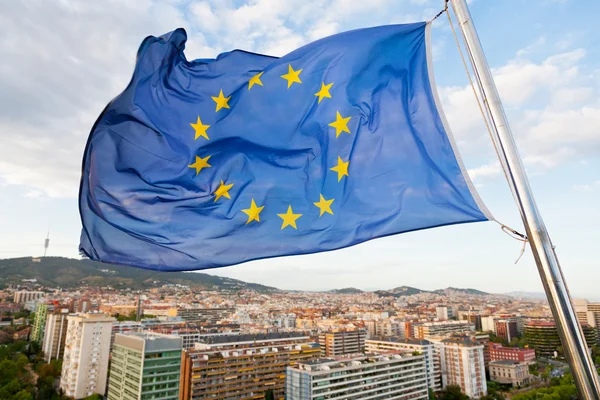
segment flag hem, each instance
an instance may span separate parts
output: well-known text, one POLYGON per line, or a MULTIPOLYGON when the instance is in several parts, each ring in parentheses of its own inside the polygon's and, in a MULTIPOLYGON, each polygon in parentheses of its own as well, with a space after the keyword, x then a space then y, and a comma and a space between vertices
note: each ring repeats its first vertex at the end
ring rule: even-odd
POLYGON ((484 215, 487 218, 491 221, 495 221, 495 219, 483 202, 475 188, 473 183, 463 162, 459 150, 444 112, 435 81, 432 58, 431 45, 431 23, 427 22, 425 29, 427 72, 428 72, 430 88, 433 95, 435 106, 450 143, 458 165, 469 190, 476 204, 484 215))

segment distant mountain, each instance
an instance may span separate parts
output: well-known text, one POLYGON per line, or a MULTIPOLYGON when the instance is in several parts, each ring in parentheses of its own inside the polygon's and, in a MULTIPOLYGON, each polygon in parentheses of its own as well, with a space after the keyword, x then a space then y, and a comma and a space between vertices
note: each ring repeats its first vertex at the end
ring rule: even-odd
POLYGON ((258 284, 245 282, 229 278, 215 276, 203 273, 169 272, 161 272, 101 263, 89 260, 81 260, 58 257, 45 257, 38 259, 26 258, 0 259, 0 285, 13 283, 22 284, 24 280, 36 279, 39 284, 51 287, 73 288, 84 285, 97 286, 110 286, 118 288, 145 289, 160 286, 164 284, 179 284, 209 290, 241 290, 248 289, 265 292, 274 291, 279 289, 258 284), (40 260, 37 263, 31 260, 40 260))
POLYGON ((391 296, 396 297, 409 296, 422 293, 445 294, 456 293, 460 293, 468 295, 483 296, 489 295, 490 294, 476 289, 468 288, 459 288, 449 287, 445 289, 438 289, 433 291, 429 291, 423 290, 417 288, 406 286, 402 286, 393 289, 387 290, 378 290, 373 292, 380 296, 391 296))
POLYGON ((351 288, 334 289, 327 292, 333 293, 342 294, 358 294, 363 293, 363 291, 359 289, 350 287, 351 288))
POLYGON ((485 296, 490 294, 476 289, 468 288, 461 288, 447 287, 449 288, 435 290, 434 293, 445 294, 449 293, 450 292, 460 292, 466 294, 480 296, 485 296))
POLYGON ((380 296, 391 296, 396 297, 409 296, 422 293, 427 293, 428 291, 423 290, 412 287, 406 286, 397 287, 389 290, 380 290, 373 292, 380 296))
POLYGON ((515 291, 507 293, 504 294, 511 297, 520 298, 541 299, 546 299, 546 297, 545 293, 541 292, 530 292, 518 291, 515 291))

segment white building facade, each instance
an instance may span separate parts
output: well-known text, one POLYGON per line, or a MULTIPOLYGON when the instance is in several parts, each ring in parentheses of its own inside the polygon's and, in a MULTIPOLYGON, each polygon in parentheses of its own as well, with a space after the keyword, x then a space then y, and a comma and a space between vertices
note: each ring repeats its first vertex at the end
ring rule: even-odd
POLYGON ((60 387, 67 396, 77 399, 84 398, 96 393, 104 396, 107 381, 112 325, 115 319, 101 314, 68 315, 68 322, 60 387))
POLYGON ((369 400, 384 400, 397 399, 426 400, 428 396, 428 389, 425 368, 425 359, 423 355, 399 354, 393 353, 371 354, 315 360, 310 362, 300 363, 293 367, 288 367, 286 371, 286 400, 313 400, 331 398, 338 400, 354 399, 369 400))
POLYGON ((421 354, 425 357, 426 375, 428 386, 435 391, 442 390, 442 377, 439 356, 433 343, 426 340, 405 339, 395 338, 374 337, 366 340, 365 347, 365 352, 378 352, 387 351, 416 352, 421 354))

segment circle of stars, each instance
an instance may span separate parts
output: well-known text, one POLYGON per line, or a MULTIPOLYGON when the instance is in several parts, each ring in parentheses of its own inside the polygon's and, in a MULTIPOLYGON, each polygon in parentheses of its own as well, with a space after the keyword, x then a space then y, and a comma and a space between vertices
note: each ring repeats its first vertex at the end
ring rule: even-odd
MULTIPOLYGON (((348 124, 352 117, 350 116, 345 117, 337 110, 335 120, 327 125, 335 129, 336 140, 343 133, 351 134, 348 124)), ((295 214, 290 203, 285 213, 277 214, 282 220, 281 231, 288 226, 297 229, 296 221, 304 214, 295 214)), ((247 215, 246 225, 252 222, 260 223, 260 214, 266 206, 258 206, 252 197, 249 208, 240 210, 247 215)), ((288 64, 288 72, 280 77, 287 81, 287 89, 291 88, 293 84, 303 84, 300 76, 302 69, 294 70, 291 64, 288 64)), ((319 218, 326 214, 335 215, 331 208, 335 198, 327 199, 321 193, 319 201, 313 203, 319 210, 319 218)), ((195 131, 195 140, 202 138, 209 141, 208 129, 211 127, 202 123, 201 117, 197 115, 197 121, 189 124, 195 131)), ((213 194, 215 203, 223 198, 231 199, 229 192, 235 184, 220 180, 220 184, 213 194)), ((337 181, 340 182, 344 176, 349 177, 349 160, 345 161, 338 155, 337 165, 329 169, 337 173, 337 181)), ((187 166, 195 170, 196 176, 205 168, 210 168, 209 160, 211 155, 202 156, 196 154, 194 163, 187 166)), ((218 95, 210 97, 216 103, 215 112, 225 109, 231 109, 228 103, 232 96, 225 97, 222 88, 218 95)), ((328 83, 322 82, 320 90, 313 95, 317 97, 317 105, 327 98, 332 99, 330 91, 335 82, 328 83)), ((247 91, 256 86, 264 86, 261 80, 264 70, 251 77, 248 82, 247 91)))

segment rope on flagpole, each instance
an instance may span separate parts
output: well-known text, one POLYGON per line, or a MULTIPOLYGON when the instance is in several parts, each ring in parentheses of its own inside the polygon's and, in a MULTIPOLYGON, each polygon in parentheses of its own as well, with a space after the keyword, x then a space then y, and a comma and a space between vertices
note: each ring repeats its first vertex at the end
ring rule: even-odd
POLYGON ((449 0, 445 0, 445 5, 444 9, 443 9, 436 15, 430 20, 426 23, 430 23, 432 22, 442 15, 443 13, 448 11, 448 4, 449 0))
MULTIPOLYGON (((475 88, 474 83, 464 56, 454 25, 453 21, 449 12, 446 12, 448 19, 462 62, 470 84, 473 94, 475 98, 483 120, 485 124, 487 131, 490 137, 495 151, 499 160, 503 160, 500 156, 500 152, 497 144, 492 133, 488 117, 487 117, 482 104, 487 99, 480 99, 475 88)), ((507 170, 503 164, 501 169, 505 175, 505 178, 508 180, 507 170)), ((447 11, 448 1, 446 0, 446 9, 447 11)))
MULTIPOLYGON (((480 99, 474 84, 456 32, 453 21, 449 12, 448 11, 448 4, 449 0, 445 0, 445 8, 436 15, 430 22, 431 22, 446 12, 451 29, 467 76, 474 96, 476 100, 478 107, 494 148, 499 160, 501 160, 500 154, 497 143, 494 139, 488 117, 487 117, 482 104, 486 99, 480 99)), ((504 224, 498 221, 494 221, 500 225, 502 231, 514 239, 523 243, 523 246, 518 257, 515 262, 516 265, 522 257, 526 249, 526 246, 529 240, 527 236, 504 224)), ((506 168, 501 168, 507 179, 508 179, 506 168)))
POLYGON ((516 265, 519 262, 523 255, 526 249, 526 246, 528 242, 529 241, 527 236, 506 225, 499 222, 498 222, 500 225, 503 232, 504 232, 512 238, 519 241, 523 242, 523 246, 518 257, 515 262, 516 265))

